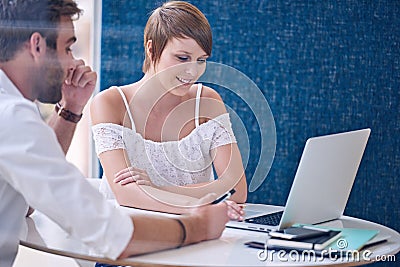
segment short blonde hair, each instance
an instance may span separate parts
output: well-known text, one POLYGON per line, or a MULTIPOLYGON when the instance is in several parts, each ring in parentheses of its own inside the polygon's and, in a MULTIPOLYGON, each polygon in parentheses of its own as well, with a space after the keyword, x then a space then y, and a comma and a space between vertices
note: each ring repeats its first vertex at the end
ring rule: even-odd
POLYGON ((171 1, 164 4, 153 11, 146 24, 144 32, 144 37, 145 59, 142 68, 143 72, 147 72, 152 64, 156 65, 168 41, 174 38, 193 38, 210 57, 212 48, 212 35, 211 28, 207 19, 204 15, 198 8, 191 4, 183 1, 171 1), (150 39, 152 43, 151 59, 146 51, 146 45, 150 39))

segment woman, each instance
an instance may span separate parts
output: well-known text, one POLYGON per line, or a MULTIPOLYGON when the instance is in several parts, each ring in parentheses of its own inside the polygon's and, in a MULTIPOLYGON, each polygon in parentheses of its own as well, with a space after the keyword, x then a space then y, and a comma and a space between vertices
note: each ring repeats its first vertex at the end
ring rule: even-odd
POLYGON ((148 21, 144 31, 145 60, 143 66, 144 76, 135 83, 118 87, 112 87, 96 95, 91 104, 91 112, 96 150, 104 170, 108 183, 103 181, 101 191, 109 197, 115 197, 119 204, 147 209, 176 213, 184 213, 188 210, 183 206, 189 206, 199 199, 201 203, 222 195, 229 189, 235 186, 236 192, 227 203, 229 207, 228 212, 232 219, 242 219, 243 211, 235 202, 244 203, 247 197, 247 186, 240 154, 230 123, 229 115, 221 98, 217 92, 209 87, 194 83, 205 71, 207 58, 211 55, 212 38, 210 26, 204 15, 193 5, 180 1, 167 2, 154 11, 148 21), (219 179, 214 180, 213 167, 219 179))

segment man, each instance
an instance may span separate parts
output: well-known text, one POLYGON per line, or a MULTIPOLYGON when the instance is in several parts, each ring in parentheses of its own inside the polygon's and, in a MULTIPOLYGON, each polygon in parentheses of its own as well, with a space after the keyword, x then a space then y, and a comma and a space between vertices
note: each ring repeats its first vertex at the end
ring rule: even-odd
POLYGON ((79 238, 85 243, 106 257, 114 259, 132 255, 176 247, 209 239, 219 238, 228 219, 226 205, 222 204, 198 208, 197 212, 174 219, 159 217, 151 217, 137 216, 132 218, 106 202, 100 194, 88 184, 80 172, 65 160, 65 153, 68 149, 76 123, 80 119, 82 110, 93 90, 96 80, 96 74, 82 62, 74 59, 70 47, 76 41, 72 20, 80 11, 73 0, 0 0, 0 207, 0 266, 12 266, 18 249, 18 236, 29 205, 47 215, 71 235, 79 238), (35 100, 51 103, 58 103, 57 108, 51 119, 51 128, 43 122, 35 104, 35 100))

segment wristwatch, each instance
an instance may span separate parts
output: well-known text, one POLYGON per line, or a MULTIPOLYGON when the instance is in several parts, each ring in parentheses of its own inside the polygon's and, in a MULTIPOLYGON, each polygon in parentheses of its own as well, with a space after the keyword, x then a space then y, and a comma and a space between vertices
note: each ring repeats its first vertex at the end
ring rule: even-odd
POLYGON ((71 122, 76 123, 80 121, 83 115, 83 114, 78 115, 66 109, 58 102, 55 106, 55 110, 57 114, 66 120, 71 122))

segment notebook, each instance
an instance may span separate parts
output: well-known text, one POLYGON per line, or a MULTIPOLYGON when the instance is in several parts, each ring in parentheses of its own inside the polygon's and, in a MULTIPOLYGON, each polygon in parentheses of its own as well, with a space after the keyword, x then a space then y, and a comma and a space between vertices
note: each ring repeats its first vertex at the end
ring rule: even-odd
POLYGON ((326 232, 326 234, 322 236, 313 237, 297 240, 292 240, 276 238, 271 238, 267 239, 266 243, 268 248, 277 248, 275 247, 290 249, 318 250, 322 250, 323 249, 332 243, 341 236, 341 232, 339 228, 339 230, 333 230, 326 232))
POLYGON ((253 210, 249 207, 245 207, 246 216, 244 221, 229 221, 226 227, 267 232, 273 230, 286 228, 296 223, 309 224, 315 224, 337 219, 343 214, 352 186, 370 134, 370 129, 359 130, 328 135, 309 138, 305 145, 286 204, 282 211, 267 214, 253 210))

